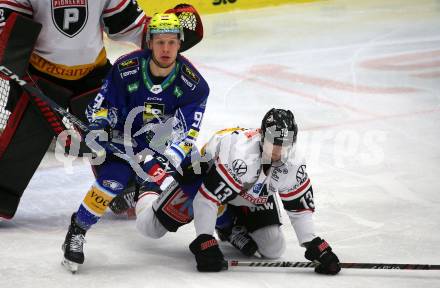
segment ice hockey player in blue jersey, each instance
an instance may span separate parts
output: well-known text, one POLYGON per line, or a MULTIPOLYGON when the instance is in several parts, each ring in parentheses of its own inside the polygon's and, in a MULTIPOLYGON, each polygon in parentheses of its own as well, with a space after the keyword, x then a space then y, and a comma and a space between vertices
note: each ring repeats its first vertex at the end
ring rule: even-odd
POLYGON ((140 166, 149 176, 154 177, 153 171, 158 164, 157 158, 163 159, 178 170, 188 157, 198 135, 209 92, 208 84, 191 63, 178 53, 184 39, 184 34, 178 18, 172 13, 154 15, 148 27, 148 49, 134 52, 118 59, 108 75, 100 92, 88 108, 87 115, 90 122, 89 128, 92 132, 86 138, 90 148, 104 161, 100 166, 95 183, 91 187, 77 211, 71 216, 71 222, 63 246, 64 256, 63 265, 74 273, 84 261, 83 246, 86 231, 101 218, 113 198, 124 190, 130 181, 139 178, 138 171, 127 162, 108 152, 108 140, 119 147, 127 154, 136 155, 143 151, 149 152, 140 166))
MULTIPOLYGON (((138 47, 144 47, 147 28, 151 17, 146 15, 134 0, 102 0, 98 1, 86 0, 65 1, 51 0, 0 0, 0 62, 21 77, 25 75, 31 77, 28 81, 40 89, 47 95, 82 121, 86 121, 85 112, 87 105, 97 94, 112 65, 107 58, 107 53, 104 47, 103 32, 112 40, 130 42, 138 47)), ((2 172, 0 179, 0 219, 12 219, 16 212, 23 193, 41 162, 53 138, 61 134, 58 143, 65 143, 70 154, 76 156, 80 153, 90 152, 81 140, 80 152, 64 138, 63 133, 67 128, 61 117, 42 102, 36 105, 22 89, 13 83, 2 90, 0 98, 0 168, 2 172), (29 135, 32 135, 32 145, 29 145, 29 135)), ((180 4, 165 12, 175 13, 181 21, 185 35, 185 41, 181 43, 179 51, 183 52, 197 44, 203 37, 203 25, 196 9, 188 4, 180 4)), ((78 140, 71 143, 76 145, 78 140)))

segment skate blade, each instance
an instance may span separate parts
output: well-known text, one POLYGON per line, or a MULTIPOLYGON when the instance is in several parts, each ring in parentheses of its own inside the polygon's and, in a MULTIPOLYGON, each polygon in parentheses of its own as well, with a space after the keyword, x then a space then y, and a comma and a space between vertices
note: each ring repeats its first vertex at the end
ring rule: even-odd
POLYGON ((65 268, 73 274, 75 274, 78 270, 79 264, 68 260, 64 258, 61 263, 65 268))

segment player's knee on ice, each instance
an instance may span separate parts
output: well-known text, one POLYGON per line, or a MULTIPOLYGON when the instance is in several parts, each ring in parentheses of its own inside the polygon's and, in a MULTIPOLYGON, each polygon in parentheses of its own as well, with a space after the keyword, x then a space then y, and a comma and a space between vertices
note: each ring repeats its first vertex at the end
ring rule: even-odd
POLYGON ((152 207, 152 203, 158 198, 157 194, 155 195, 140 195, 139 199, 136 205, 136 227, 139 232, 146 237, 156 239, 160 238, 165 235, 168 231, 159 221, 154 212, 152 207))
POLYGON ((275 259, 280 257, 284 252, 286 248, 286 245, 284 236, 279 225, 271 225, 259 229, 254 231, 255 232, 250 233, 252 237, 257 244, 259 253, 263 256, 267 258, 275 259))

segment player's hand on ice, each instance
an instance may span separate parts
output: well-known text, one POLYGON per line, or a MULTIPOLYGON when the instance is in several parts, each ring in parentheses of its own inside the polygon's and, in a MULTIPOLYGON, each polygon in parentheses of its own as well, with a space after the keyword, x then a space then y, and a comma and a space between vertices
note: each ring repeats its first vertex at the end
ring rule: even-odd
POLYGON ((227 268, 227 263, 224 258, 223 254, 219 248, 217 240, 213 236, 205 234, 201 234, 191 243, 189 247, 191 252, 195 255, 196 260, 197 264, 197 270, 201 272, 218 272, 222 270, 227 268))
POLYGON ((321 274, 326 274, 335 275, 341 270, 339 258, 332 252, 332 249, 328 243, 324 240, 319 237, 315 237, 312 241, 304 244, 307 249, 305 253, 305 258, 311 261, 316 261, 321 264, 315 267, 315 272, 321 274))

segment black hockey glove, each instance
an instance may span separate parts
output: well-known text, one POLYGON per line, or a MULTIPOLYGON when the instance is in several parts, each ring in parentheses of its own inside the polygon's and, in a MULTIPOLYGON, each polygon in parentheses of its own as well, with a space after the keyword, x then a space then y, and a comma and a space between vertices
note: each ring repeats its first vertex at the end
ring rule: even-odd
POLYGON ((332 252, 332 249, 328 243, 324 240, 319 237, 317 237, 308 243, 304 243, 305 247, 307 248, 305 254, 305 258, 311 261, 317 261, 321 264, 315 267, 315 272, 320 274, 324 274, 335 275, 341 270, 339 258, 332 252))
POLYGON ((116 214, 120 214, 125 213, 128 209, 133 208, 135 207, 139 196, 139 187, 133 183, 130 185, 123 191, 115 197, 112 200, 109 205, 109 207, 112 211, 112 212, 116 214))
POLYGON ((223 254, 219 248, 217 240, 213 236, 205 234, 201 234, 191 243, 189 247, 191 252, 195 255, 196 260, 197 264, 197 270, 200 272, 218 272, 222 270, 227 268, 227 263, 224 258, 223 254))

